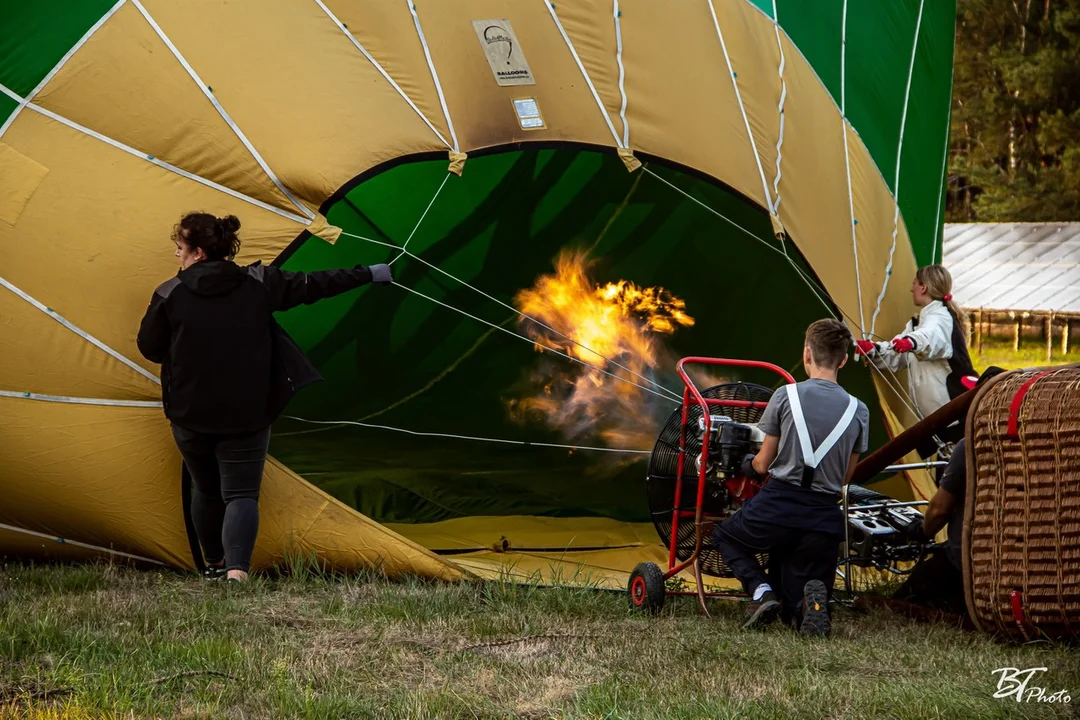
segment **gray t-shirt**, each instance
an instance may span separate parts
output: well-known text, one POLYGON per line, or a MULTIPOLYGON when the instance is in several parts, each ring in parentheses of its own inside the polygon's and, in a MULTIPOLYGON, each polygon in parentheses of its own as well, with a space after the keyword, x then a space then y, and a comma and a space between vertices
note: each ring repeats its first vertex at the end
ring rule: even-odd
MULTIPOLYGON (((804 466, 803 453, 785 388, 781 387, 772 396, 758 424, 763 433, 780 437, 777 457, 769 468, 772 477, 802 486, 804 466)), ((826 380, 810 379, 797 384, 798 395, 813 449, 816 450, 831 433, 847 409, 850 396, 840 385, 826 380)), ((858 400, 855 416, 841 437, 821 461, 815 471, 812 489, 819 492, 840 493, 847 472, 851 454, 867 452, 869 413, 866 405, 858 400)))

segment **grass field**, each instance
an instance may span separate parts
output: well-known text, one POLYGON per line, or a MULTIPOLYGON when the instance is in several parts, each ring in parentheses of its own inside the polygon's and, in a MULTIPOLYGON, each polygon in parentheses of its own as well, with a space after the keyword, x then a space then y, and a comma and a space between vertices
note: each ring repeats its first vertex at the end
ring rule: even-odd
POLYGON ((985 338, 981 354, 974 347, 970 351, 973 365, 980 372, 987 367, 995 365, 1007 369, 1076 363, 1080 363, 1080 344, 1073 343, 1068 354, 1061 354, 1060 340, 1055 342, 1051 361, 1047 363, 1045 340, 1034 338, 1025 338, 1017 351, 1012 351, 1012 339, 992 338, 985 338))
POLYGON ((658 619, 631 615, 621 593, 497 583, 443 584, 412 579, 390 582, 378 577, 329 578, 308 572, 231 587, 169 572, 143 572, 106 566, 40 567, 11 564, 0 567, 0 717, 55 718, 139 717, 184 718, 786 718, 1069 718, 1080 703, 1080 653, 1052 643, 1008 644, 951 628, 918 623, 879 612, 863 615, 839 607, 832 638, 807 640, 777 626, 759 634, 739 630, 740 605, 717 600, 711 620, 698 615, 691 599, 673 598, 658 619), (1031 683, 1076 697, 1075 704, 1022 703, 993 697, 1000 667, 1048 668, 1031 683))

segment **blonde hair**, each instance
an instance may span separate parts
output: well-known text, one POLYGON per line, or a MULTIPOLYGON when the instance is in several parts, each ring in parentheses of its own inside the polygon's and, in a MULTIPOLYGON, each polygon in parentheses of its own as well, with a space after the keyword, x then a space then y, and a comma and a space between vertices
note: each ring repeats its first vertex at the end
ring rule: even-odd
POLYGON ((916 281, 926 287, 926 291, 930 298, 944 303, 966 339, 969 330, 969 324, 967 314, 951 297, 953 281, 950 273, 943 265, 937 264, 920 267, 916 274, 916 281), (946 296, 950 297, 946 301, 946 296))

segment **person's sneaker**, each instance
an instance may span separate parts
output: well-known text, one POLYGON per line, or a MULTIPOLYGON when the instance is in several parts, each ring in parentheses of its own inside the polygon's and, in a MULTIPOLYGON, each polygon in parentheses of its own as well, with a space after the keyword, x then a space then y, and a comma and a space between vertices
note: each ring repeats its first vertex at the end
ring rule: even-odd
POLYGON ((223 564, 219 565, 207 565, 202 573, 204 579, 208 581, 220 581, 225 579, 227 572, 223 564))
POLYGON ((773 592, 769 591, 763 594, 760 600, 749 603, 745 615, 745 621, 742 629, 755 629, 763 627, 776 620, 781 612, 781 605, 773 592))
POLYGON ((831 622, 829 617, 827 591, 823 582, 819 580, 810 580, 805 584, 802 617, 800 631, 803 635, 823 637, 828 636, 831 631, 831 622))

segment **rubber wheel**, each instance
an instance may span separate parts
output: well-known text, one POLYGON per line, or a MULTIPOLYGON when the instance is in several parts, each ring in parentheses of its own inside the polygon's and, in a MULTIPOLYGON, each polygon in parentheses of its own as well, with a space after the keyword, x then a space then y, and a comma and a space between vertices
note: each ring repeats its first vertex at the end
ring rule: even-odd
POLYGON ((662 570, 653 562, 643 562, 636 566, 630 576, 628 584, 628 593, 631 608, 655 615, 661 611, 665 598, 665 582, 662 570))

